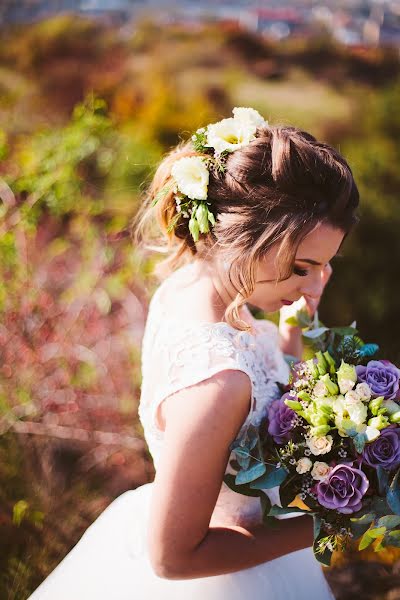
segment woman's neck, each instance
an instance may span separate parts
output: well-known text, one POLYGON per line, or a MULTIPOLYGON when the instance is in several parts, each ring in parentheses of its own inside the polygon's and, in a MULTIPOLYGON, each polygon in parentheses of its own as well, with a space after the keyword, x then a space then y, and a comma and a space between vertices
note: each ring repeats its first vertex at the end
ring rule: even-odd
POLYGON ((218 261, 210 262, 199 259, 196 263, 197 272, 209 278, 215 291, 217 307, 220 310, 224 313, 226 309, 236 297, 236 292, 229 279, 228 271, 218 261))

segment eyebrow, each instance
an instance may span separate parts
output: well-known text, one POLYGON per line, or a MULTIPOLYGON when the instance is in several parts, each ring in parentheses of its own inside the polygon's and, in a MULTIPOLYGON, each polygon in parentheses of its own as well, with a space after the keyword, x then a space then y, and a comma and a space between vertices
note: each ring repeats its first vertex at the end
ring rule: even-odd
POLYGON ((322 263, 320 263, 312 259, 306 259, 298 258, 294 260, 304 262, 311 264, 311 265, 322 266, 322 263))

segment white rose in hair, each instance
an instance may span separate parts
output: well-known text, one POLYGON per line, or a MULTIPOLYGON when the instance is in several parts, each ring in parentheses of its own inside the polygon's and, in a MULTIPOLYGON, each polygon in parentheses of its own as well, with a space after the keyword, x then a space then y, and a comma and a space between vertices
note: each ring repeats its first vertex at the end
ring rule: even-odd
POLYGON ((318 455, 327 453, 332 449, 333 439, 331 435, 323 436, 317 438, 315 437, 311 437, 306 439, 306 443, 313 455, 318 455))
POLYGON ((252 108, 240 107, 236 107, 233 109, 234 119, 239 121, 245 124, 250 124, 257 128, 268 124, 260 114, 256 110, 252 108))
POLYGON ((324 480, 329 474, 332 469, 327 463, 318 461, 315 461, 314 465, 311 472, 313 479, 320 481, 324 480))
POLYGON ((364 382, 357 384, 355 390, 358 395, 362 401, 369 401, 371 397, 371 390, 368 384, 364 382))
POLYGON ((171 173, 176 182, 179 191, 185 195, 192 199, 204 200, 207 198, 207 194, 209 179, 209 172, 203 159, 198 156, 193 156, 189 157, 184 157, 176 161, 171 169, 171 173))
POLYGON ((304 458, 300 458, 297 462, 296 470, 299 474, 303 474, 307 472, 311 469, 312 465, 312 461, 308 458, 306 457, 302 457, 304 458))
POLYGON ((249 144, 255 138, 256 126, 250 122, 245 122, 232 118, 226 118, 214 124, 209 125, 207 129, 207 147, 214 148, 216 153, 219 154, 225 151, 232 152, 240 148, 249 144))

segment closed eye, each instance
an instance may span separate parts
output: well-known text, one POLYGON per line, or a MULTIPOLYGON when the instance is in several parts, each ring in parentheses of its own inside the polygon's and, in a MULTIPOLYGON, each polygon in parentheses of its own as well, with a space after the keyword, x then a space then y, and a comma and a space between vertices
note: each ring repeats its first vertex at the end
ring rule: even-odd
POLYGON ((294 267, 293 272, 296 275, 303 277, 308 275, 309 271, 305 269, 303 269, 299 267, 294 267))

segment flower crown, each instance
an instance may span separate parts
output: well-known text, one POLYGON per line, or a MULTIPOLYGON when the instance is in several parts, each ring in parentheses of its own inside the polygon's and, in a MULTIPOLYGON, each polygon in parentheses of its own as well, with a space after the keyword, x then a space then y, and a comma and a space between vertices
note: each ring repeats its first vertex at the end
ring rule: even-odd
POLYGON ((194 242, 198 241, 200 233, 209 233, 210 226, 215 226, 215 215, 209 207, 211 203, 207 201, 208 195, 209 172, 224 172, 227 155, 246 145, 256 138, 257 127, 267 126, 268 122, 253 108, 235 107, 233 111, 233 117, 224 119, 218 122, 199 129, 191 138, 194 150, 207 156, 197 156, 183 157, 175 162, 171 170, 174 185, 173 189, 177 213, 171 222, 169 230, 173 229, 181 217, 189 219, 188 227, 194 242))

